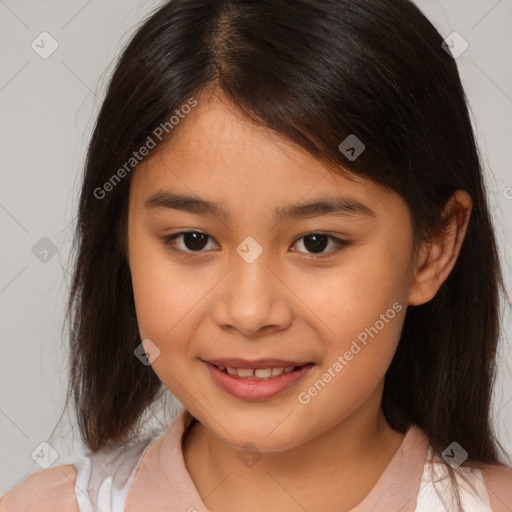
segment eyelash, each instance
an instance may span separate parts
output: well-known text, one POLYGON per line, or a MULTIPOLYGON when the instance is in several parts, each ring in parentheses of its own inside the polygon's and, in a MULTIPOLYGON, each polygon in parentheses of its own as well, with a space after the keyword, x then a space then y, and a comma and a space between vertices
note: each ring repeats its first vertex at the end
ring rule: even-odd
MULTIPOLYGON (((344 248, 350 245, 350 242, 342 240, 336 237, 320 232, 313 231, 298 238, 294 244, 304 238, 314 235, 318 235, 323 236, 333 241, 337 247, 336 249, 327 253, 306 253, 312 255, 312 259, 319 259, 332 256, 340 251, 344 248)), ((213 238, 205 233, 198 231, 187 231, 185 232, 180 232, 172 235, 161 237, 165 247, 169 248, 175 252, 187 254, 200 254, 206 251, 200 250, 196 251, 177 249, 174 240, 183 235, 195 233, 205 235, 208 239, 208 241, 213 238)), ((304 252, 302 251, 293 251, 296 252, 304 252)))

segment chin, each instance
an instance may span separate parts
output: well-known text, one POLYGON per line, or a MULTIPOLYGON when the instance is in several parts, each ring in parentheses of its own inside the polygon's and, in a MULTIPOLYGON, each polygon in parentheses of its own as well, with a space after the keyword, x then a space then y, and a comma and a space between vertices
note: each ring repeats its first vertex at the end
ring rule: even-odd
POLYGON ((208 425, 207 427, 218 439, 235 449, 240 450, 249 450, 248 444, 254 445, 256 451, 268 453, 277 452, 282 452, 296 447, 303 443, 302 438, 298 437, 297 433, 286 431, 277 432, 277 429, 266 426, 256 425, 249 429, 246 425, 238 429, 232 426, 229 427, 229 432, 232 437, 228 437, 222 428, 217 428, 213 431, 208 425))

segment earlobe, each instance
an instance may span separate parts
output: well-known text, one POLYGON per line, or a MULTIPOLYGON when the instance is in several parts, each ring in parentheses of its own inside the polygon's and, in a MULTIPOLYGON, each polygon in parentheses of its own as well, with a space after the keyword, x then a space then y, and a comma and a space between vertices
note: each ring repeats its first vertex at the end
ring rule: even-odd
POLYGON ((423 244, 418 252, 417 265, 411 284, 408 301, 408 305, 421 305, 431 300, 448 277, 456 262, 468 227, 472 206, 471 196, 464 190, 457 190, 449 199, 443 211, 443 217, 445 221, 445 228, 439 235, 433 236, 431 240, 423 244))

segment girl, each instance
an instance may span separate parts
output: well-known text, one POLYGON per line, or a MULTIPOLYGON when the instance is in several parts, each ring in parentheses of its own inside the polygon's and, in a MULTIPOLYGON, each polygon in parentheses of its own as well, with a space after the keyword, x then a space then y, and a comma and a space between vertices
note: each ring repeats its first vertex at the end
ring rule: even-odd
POLYGON ((74 462, 31 474, 1 499, 1 511, 175 511, 204 512, 265 511, 512 511, 512 470, 500 461, 489 412, 496 357, 501 274, 477 150, 457 68, 439 33, 409 0, 171 0, 155 12, 138 31, 122 55, 112 79, 90 143, 79 208, 76 262, 69 306, 71 321, 71 389, 81 434, 88 451, 74 462), (141 437, 142 419, 167 389, 185 406, 163 434, 141 437))

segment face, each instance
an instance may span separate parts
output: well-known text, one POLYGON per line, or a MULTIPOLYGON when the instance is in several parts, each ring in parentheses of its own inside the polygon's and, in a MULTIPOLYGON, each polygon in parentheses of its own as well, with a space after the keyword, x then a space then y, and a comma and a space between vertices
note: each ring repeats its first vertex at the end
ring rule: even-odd
POLYGON ((130 189, 128 224, 128 253, 140 334, 149 352, 158 346, 159 354, 151 363, 160 380, 208 430, 231 446, 240 447, 251 441, 263 452, 294 448, 349 420, 370 404, 380 404, 382 381, 396 348, 404 318, 411 282, 413 240, 410 214, 404 200, 371 181, 354 176, 344 177, 277 134, 246 120, 225 101, 214 96, 201 101, 180 123, 168 145, 151 155, 135 170, 130 189))

